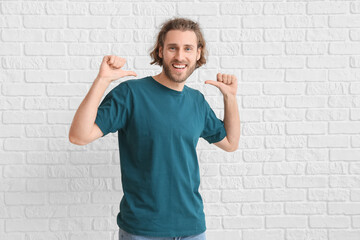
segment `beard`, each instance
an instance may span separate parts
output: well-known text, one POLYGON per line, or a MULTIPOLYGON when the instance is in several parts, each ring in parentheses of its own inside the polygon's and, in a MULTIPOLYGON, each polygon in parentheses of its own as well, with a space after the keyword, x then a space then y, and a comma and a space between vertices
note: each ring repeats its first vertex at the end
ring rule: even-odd
MULTIPOLYGON (((181 83, 185 81, 194 71, 196 67, 196 62, 192 65, 187 65, 186 67, 186 71, 181 73, 179 73, 172 71, 173 67, 172 64, 174 63, 167 64, 164 60, 163 62, 163 67, 165 75, 169 78, 168 79, 172 81, 177 83, 181 83)), ((175 62, 174 64, 176 64, 175 62)))

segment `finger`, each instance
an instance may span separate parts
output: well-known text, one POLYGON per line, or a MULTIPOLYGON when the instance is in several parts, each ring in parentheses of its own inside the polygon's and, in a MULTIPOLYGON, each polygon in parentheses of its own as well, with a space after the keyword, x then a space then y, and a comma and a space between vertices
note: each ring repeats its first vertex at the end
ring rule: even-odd
POLYGON ((232 75, 232 83, 236 83, 237 79, 235 75, 232 75))
POLYGON ((115 60, 114 64, 113 64, 115 68, 120 68, 121 66, 121 59, 117 57, 115 60))
POLYGON ((126 61, 126 59, 124 58, 120 58, 119 56, 119 67, 123 67, 125 65, 126 61))
POLYGON ((217 75, 217 81, 222 82, 223 81, 222 76, 221 72, 220 74, 219 72, 217 75))
POLYGON ((207 80, 206 82, 205 80, 205 84, 209 84, 213 85, 217 87, 219 87, 220 83, 219 85, 219 82, 211 80, 207 80))
POLYGON ((110 55, 109 65, 113 65, 113 64, 115 60, 115 56, 114 55, 110 55))
POLYGON ((228 75, 227 74, 223 74, 223 83, 228 84, 228 75))

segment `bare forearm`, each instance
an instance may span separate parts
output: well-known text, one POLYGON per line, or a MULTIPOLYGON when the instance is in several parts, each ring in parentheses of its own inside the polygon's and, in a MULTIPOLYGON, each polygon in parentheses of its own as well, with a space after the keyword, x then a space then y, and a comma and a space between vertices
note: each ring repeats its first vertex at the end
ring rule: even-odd
POLYGON ((82 139, 90 135, 92 129, 96 118, 98 106, 105 91, 110 84, 110 82, 101 79, 97 77, 94 81, 89 91, 76 112, 69 132, 69 137, 73 139, 82 139))
POLYGON ((238 107, 237 100, 235 95, 224 95, 224 124, 227 134, 227 138, 230 144, 233 148, 237 149, 239 143, 240 133, 240 120, 238 107))

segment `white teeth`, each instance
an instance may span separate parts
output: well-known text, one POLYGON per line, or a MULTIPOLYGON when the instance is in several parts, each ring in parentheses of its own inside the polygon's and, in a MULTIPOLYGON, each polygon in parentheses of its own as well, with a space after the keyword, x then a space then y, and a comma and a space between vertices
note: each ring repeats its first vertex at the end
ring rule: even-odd
POLYGON ((174 64, 172 65, 176 68, 182 69, 186 67, 186 65, 174 65, 174 64))

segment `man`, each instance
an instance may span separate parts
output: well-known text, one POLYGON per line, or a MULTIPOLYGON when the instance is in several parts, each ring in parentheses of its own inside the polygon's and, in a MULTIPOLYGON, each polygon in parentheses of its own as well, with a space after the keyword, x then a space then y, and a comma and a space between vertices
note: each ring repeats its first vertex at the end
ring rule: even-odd
POLYGON ((137 76, 135 72, 121 69, 126 60, 113 55, 104 56, 98 75, 88 93, 75 114, 69 134, 70 142, 83 146, 111 132, 118 132, 122 182, 124 195, 120 204, 120 211, 117 217, 117 223, 119 227, 119 239, 205 239, 205 218, 202 199, 198 191, 200 180, 196 146, 200 137, 228 152, 237 150, 240 134, 240 122, 236 99, 237 79, 234 75, 217 74, 217 81, 208 80, 204 82, 216 86, 223 94, 225 113, 223 122, 217 118, 201 92, 185 85, 185 81, 195 69, 206 63, 206 44, 197 23, 187 19, 175 18, 164 23, 160 32, 153 50, 150 55, 153 59, 152 64, 163 66, 162 72, 155 76, 150 76, 140 79, 124 81, 109 92, 99 106, 100 101, 106 89, 112 81, 127 76, 137 76))

